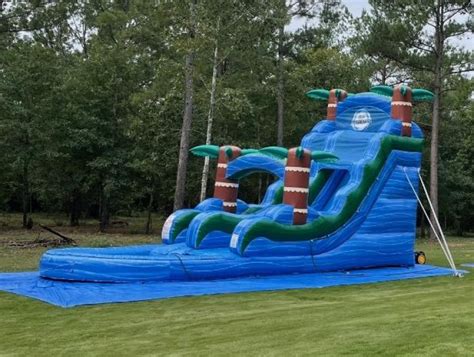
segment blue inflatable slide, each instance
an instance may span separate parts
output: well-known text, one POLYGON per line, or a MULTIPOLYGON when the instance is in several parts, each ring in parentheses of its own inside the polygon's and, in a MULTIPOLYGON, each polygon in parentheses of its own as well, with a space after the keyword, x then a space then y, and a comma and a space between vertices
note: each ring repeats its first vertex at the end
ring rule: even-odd
MULTIPOLYGON (((422 130, 411 120, 412 100, 429 99, 429 93, 419 93, 403 85, 392 90, 392 98, 376 93, 362 93, 348 96, 339 90, 329 92, 328 118, 319 122, 303 138, 299 146, 292 149, 270 147, 259 150, 242 150, 232 146, 194 148, 195 154, 219 157, 214 197, 206 200, 193 209, 178 210, 169 217, 164 225, 162 235, 163 244, 110 248, 73 248, 48 250, 40 260, 40 277, 50 280, 111 283, 215 280, 242 277, 311 273, 389 267, 410 267, 415 265, 414 253, 417 201, 409 181, 417 189, 423 142, 422 130), (278 178, 268 189, 263 201, 257 205, 250 205, 237 199, 238 181, 255 172, 268 172, 278 178)), ((323 91, 309 91, 307 96, 317 99, 323 91)))

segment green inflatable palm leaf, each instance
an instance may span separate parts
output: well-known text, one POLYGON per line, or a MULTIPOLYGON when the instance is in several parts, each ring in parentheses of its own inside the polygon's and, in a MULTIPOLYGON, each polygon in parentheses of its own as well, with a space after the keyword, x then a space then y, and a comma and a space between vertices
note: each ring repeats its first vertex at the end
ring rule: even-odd
POLYGON ((338 160, 338 157, 335 155, 334 154, 322 151, 312 151, 311 156, 313 160, 317 161, 330 162, 338 160))
POLYGON ((246 155, 250 154, 259 153, 259 150, 255 149, 242 149, 241 151, 241 155, 246 155))
POLYGON ((393 88, 389 86, 383 85, 378 85, 380 86, 375 86, 370 89, 371 92, 375 93, 380 95, 387 96, 391 97, 393 94, 393 88))
POLYGON ((414 101, 432 101, 434 97, 434 94, 431 92, 425 89, 413 89, 412 92, 412 96, 414 101))
POLYGON ((349 93, 346 91, 342 89, 338 89, 340 88, 336 89, 336 96, 339 101, 341 98, 342 93, 346 92, 347 97, 352 96, 355 94, 353 93, 349 93))
POLYGON ((328 90, 324 89, 315 89, 308 91, 306 94, 307 97, 314 100, 328 100, 330 92, 328 90))
POLYGON ((217 158, 219 154, 219 146, 215 145, 201 145, 193 147, 190 151, 193 154, 197 156, 204 157, 217 158))
POLYGON ((268 146, 270 147, 266 147, 259 150, 260 153, 268 155, 275 157, 279 159, 286 159, 288 154, 288 149, 282 147, 276 146, 268 146))

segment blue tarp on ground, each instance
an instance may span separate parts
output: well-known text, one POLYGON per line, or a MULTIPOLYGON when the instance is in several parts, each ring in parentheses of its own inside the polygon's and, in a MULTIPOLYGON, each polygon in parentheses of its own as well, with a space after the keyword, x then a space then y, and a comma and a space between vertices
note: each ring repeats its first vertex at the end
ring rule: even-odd
POLYGON ((254 277, 208 281, 171 282, 113 284, 66 282, 47 280, 40 278, 38 272, 12 273, 0 274, 0 290, 37 299, 55 305, 63 307, 71 307, 81 305, 87 305, 162 299, 177 297, 263 291, 315 288, 360 284, 439 276, 452 275, 452 270, 428 265, 418 265, 412 268, 384 268, 339 272, 259 277, 254 277))

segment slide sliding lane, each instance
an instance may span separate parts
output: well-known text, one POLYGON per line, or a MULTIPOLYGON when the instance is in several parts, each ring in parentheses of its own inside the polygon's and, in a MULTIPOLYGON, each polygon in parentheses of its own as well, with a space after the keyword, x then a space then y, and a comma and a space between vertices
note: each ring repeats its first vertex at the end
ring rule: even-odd
POLYGON ((281 242, 295 242, 322 239, 335 231, 344 225, 348 225, 352 224, 351 219, 354 215, 374 184, 388 159, 391 153, 398 150, 406 152, 421 152, 423 147, 423 140, 412 138, 387 135, 381 141, 379 149, 375 158, 366 164, 363 168, 360 179, 359 184, 347 193, 347 197, 343 205, 337 214, 329 215, 322 215, 307 224, 301 225, 288 225, 277 223, 265 218, 242 224, 237 226, 233 234, 231 241, 231 250, 238 254, 243 255, 245 250, 252 241, 260 237, 264 237, 272 241, 281 242))

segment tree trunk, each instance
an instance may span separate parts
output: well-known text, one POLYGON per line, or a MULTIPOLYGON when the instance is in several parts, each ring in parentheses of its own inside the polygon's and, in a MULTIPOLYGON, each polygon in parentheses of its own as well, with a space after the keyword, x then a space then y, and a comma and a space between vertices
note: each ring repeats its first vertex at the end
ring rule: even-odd
POLYGON ((81 203, 80 196, 78 193, 74 192, 72 195, 70 210, 70 226, 78 226, 79 224, 80 210, 81 203))
MULTIPOLYGON (((430 162, 430 194, 434 210, 434 212, 430 212, 431 221, 434 222, 438 212, 438 158, 439 136, 440 117, 441 105, 442 81, 442 72, 444 49, 443 17, 444 0, 439 0, 437 4, 436 28, 435 29, 435 54, 436 58, 434 72, 434 98, 432 118, 431 143, 430 162)), ((430 238, 435 240, 435 233, 430 229, 430 238)))
POLYGON ((153 189, 150 193, 148 206, 147 211, 147 219, 145 229, 145 234, 150 234, 152 222, 152 210, 154 198, 153 191, 153 189))
POLYGON ((30 214, 31 207, 27 207, 30 205, 30 199, 29 176, 28 165, 24 162, 23 169, 23 179, 22 200, 22 224, 23 228, 27 228, 28 224, 29 212, 30 214))
MULTIPOLYGON (((211 144, 212 134, 212 128, 214 117, 214 113, 216 101, 217 74, 218 70, 218 42, 216 39, 213 61, 213 68, 211 84, 210 95, 210 105, 208 115, 206 137, 206 143, 207 145, 211 144)), ((207 184, 209 173, 209 167, 210 159, 206 155, 204 162, 201 182, 200 201, 204 200, 206 196, 207 184)), ((219 29, 219 21, 218 23, 217 29, 219 29)))
MULTIPOLYGON (((188 154, 190 138, 190 132, 192 120, 193 108, 193 98, 194 90, 193 86, 194 64, 194 49, 191 49, 186 57, 185 74, 185 105, 181 133, 178 164, 175 193, 174 198, 174 210, 177 210, 183 207, 185 192, 185 187, 187 170, 188 154)), ((190 6, 191 18, 190 39, 194 38, 195 26, 195 9, 197 0, 192 0, 190 6)))
POLYGON ((382 85, 386 85, 388 74, 388 68, 389 64, 387 63, 386 62, 383 66, 381 73, 382 77, 381 79, 381 83, 382 85))
POLYGON ((283 146, 284 117, 284 78, 283 55, 284 27, 284 26, 279 27, 278 40, 278 45, 277 68, 277 146, 283 146))
POLYGON ((460 220, 456 219, 454 223, 455 225, 455 235, 460 237, 463 236, 463 231, 462 222, 460 220))
POLYGON ((109 210, 109 201, 108 194, 104 192, 104 189, 102 189, 101 205, 100 220, 100 232, 104 233, 109 224, 109 217, 110 219, 109 210))
MULTIPOLYGON (((438 156, 439 134, 439 105, 440 101, 439 88, 438 91, 435 87, 435 95, 433 109, 432 129, 431 134, 432 135, 431 140, 430 165, 430 198, 431 198, 434 210, 430 212, 430 218, 433 223, 435 220, 434 215, 438 213, 438 156)), ((431 239, 435 239, 435 233, 431 230, 430 235, 431 239)))
POLYGON ((425 216, 423 212, 420 212, 421 216, 420 217, 420 238, 426 238, 426 227, 425 216))

